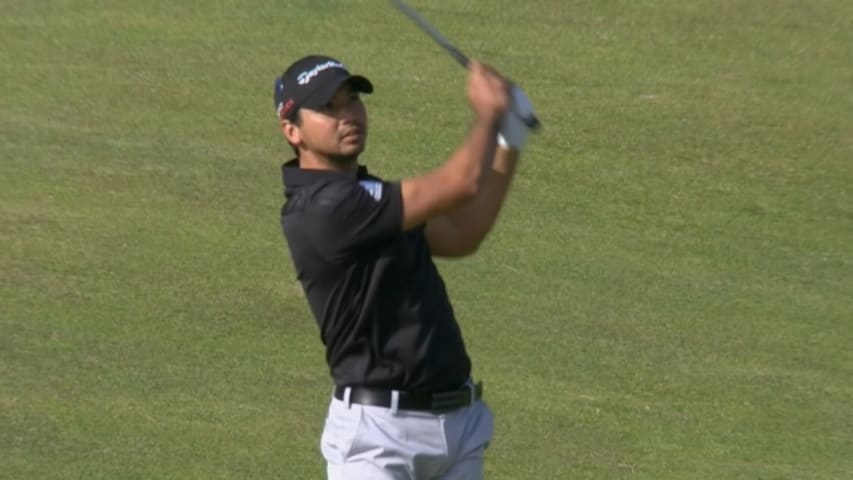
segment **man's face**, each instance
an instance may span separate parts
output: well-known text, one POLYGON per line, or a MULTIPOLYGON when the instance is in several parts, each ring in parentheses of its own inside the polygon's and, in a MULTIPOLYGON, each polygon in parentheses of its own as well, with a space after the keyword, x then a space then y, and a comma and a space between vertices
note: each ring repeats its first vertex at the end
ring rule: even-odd
POLYGON ((360 153, 364 150, 367 137, 367 114, 358 92, 354 91, 349 84, 345 83, 341 86, 328 104, 318 110, 300 109, 299 113, 300 117, 299 127, 301 135, 301 147, 338 164, 347 164, 355 161, 360 153))

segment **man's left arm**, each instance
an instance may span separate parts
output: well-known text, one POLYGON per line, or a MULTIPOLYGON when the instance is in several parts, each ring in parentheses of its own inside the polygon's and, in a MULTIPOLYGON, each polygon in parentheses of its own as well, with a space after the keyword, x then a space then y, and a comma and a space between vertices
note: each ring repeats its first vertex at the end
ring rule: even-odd
POLYGON ((506 113, 501 123, 497 137, 499 145, 496 149, 489 173, 484 178, 476 196, 469 202, 447 214, 427 222, 425 234, 433 256, 460 257, 474 253, 493 227, 505 200, 520 157, 520 153, 526 142, 530 130, 521 118, 535 116, 533 106, 526 94, 518 86, 513 86, 511 111, 506 113))

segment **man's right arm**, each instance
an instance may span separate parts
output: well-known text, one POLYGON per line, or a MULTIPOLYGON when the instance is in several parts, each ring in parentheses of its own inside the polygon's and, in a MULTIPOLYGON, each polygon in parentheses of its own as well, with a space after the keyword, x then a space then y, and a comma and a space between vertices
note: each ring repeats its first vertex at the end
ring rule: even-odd
POLYGON ((494 128, 489 122, 477 121, 473 126, 466 140, 449 158, 442 166, 424 175, 401 181, 401 187, 403 202, 403 229, 408 230, 423 224, 428 220, 445 214, 458 208, 475 197, 479 190, 484 173, 490 169, 490 162, 496 147, 494 128))
POLYGON ((499 122, 509 103, 507 82, 494 71, 472 61, 468 79, 468 97, 475 114, 475 119, 466 139, 439 168, 424 175, 401 181, 403 207, 403 230, 409 230, 425 223, 429 220, 455 210, 476 196, 486 173, 490 170, 496 147, 496 135, 499 122))

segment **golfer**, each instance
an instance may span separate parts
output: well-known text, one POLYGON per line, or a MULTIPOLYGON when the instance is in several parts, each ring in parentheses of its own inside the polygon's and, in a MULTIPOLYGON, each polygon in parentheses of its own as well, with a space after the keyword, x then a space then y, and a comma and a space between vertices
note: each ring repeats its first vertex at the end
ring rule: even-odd
POLYGON ((319 328, 334 386, 321 441, 329 479, 482 479, 483 455, 493 433, 493 414, 482 400, 483 386, 471 379, 471 363, 446 288, 431 257, 461 257, 474 253, 495 223, 509 187, 527 131, 510 110, 522 104, 532 112, 528 99, 492 69, 472 61, 468 70, 467 97, 474 115, 462 142, 439 168, 403 181, 386 181, 372 174, 358 161, 368 137, 368 117, 361 96, 375 90, 368 78, 350 73, 340 61, 324 56, 307 56, 293 63, 276 81, 274 99, 282 133, 296 155, 282 166, 286 200, 280 213, 283 231, 296 272, 319 328))

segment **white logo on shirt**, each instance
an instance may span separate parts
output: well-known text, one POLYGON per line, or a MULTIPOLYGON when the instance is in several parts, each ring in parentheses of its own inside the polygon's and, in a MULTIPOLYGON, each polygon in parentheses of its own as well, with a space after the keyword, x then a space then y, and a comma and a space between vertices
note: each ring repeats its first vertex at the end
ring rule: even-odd
POLYGON ((359 185, 373 197, 377 201, 381 200, 382 197, 383 185, 381 182, 372 180, 359 180, 359 185))

